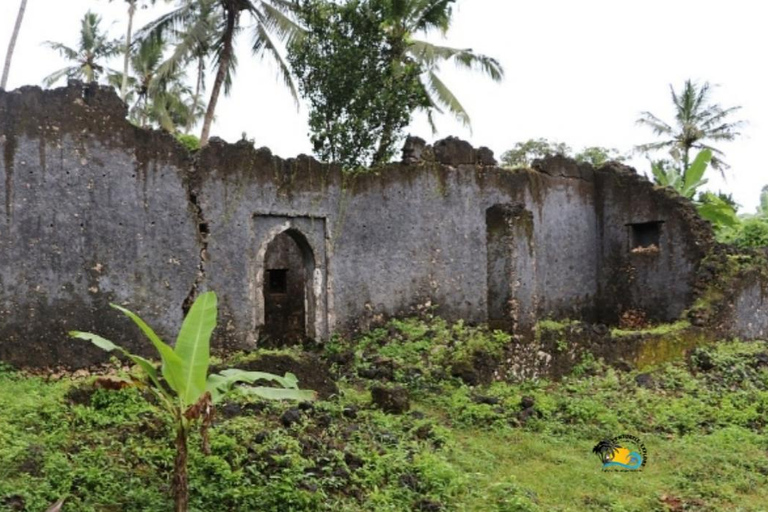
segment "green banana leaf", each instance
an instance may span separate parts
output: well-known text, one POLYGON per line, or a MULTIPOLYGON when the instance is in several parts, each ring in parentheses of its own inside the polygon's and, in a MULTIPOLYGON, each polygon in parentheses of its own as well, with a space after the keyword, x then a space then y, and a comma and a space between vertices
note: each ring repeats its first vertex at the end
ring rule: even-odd
POLYGON ((182 388, 179 392, 182 402, 187 406, 194 404, 206 390, 207 375, 210 359, 210 339, 217 322, 217 299, 215 293, 207 292, 202 294, 196 299, 184 320, 176 342, 174 351, 181 361, 182 365, 182 372, 181 376, 182 388))

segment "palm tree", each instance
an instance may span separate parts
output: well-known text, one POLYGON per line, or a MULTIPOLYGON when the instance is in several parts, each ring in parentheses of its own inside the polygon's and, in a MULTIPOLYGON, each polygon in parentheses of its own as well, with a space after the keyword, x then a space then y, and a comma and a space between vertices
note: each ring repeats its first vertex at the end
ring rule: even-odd
POLYGON ((743 121, 730 121, 729 118, 742 107, 723 108, 718 104, 711 103, 710 97, 712 88, 707 81, 700 86, 690 80, 686 80, 682 89, 678 94, 670 84, 671 97, 675 108, 675 120, 673 124, 669 124, 650 112, 642 112, 636 123, 650 127, 655 135, 662 136, 664 140, 637 146, 637 150, 646 153, 668 148, 674 160, 681 162, 683 170, 690 168, 690 150, 710 149, 713 153, 712 167, 721 171, 729 167, 721 158, 724 152, 708 144, 710 142, 733 141, 739 134, 738 128, 743 125, 743 121))
MULTIPOLYGON (((148 37, 150 33, 168 33, 169 39, 175 42, 173 54, 158 68, 157 73, 160 78, 177 74, 179 69, 193 63, 196 68, 196 76, 191 108, 191 112, 197 112, 201 104, 200 98, 205 91, 205 85, 208 57, 213 54, 212 44, 217 38, 217 14, 215 10, 215 2, 201 2, 196 5, 197 11, 189 18, 194 22, 187 26, 176 28, 172 26, 162 25, 157 26, 149 33, 145 28, 142 32, 143 37, 148 37)), ((191 115, 185 131, 189 133, 197 119, 191 115)))
POLYGON ((97 81, 101 78, 115 72, 104 66, 103 61, 110 58, 119 53, 120 45, 108 39, 106 33, 102 33, 99 26, 102 18, 88 10, 81 22, 80 39, 77 50, 60 43, 48 41, 44 43, 74 64, 61 69, 46 77, 44 81, 46 86, 50 86, 65 76, 70 79, 80 79, 88 82, 97 81))
MULTIPOLYGON (((422 40, 412 38, 415 33, 425 34, 436 29, 444 36, 450 26, 453 0, 402 0, 383 3, 391 36, 392 56, 393 62, 404 63, 411 61, 417 63, 422 69, 421 81, 424 95, 427 99, 429 104, 426 111, 432 130, 436 131, 432 112, 448 111, 467 127, 471 127, 471 120, 466 110, 454 94, 439 77, 440 65, 445 62, 451 62, 461 68, 482 73, 498 83, 504 76, 504 69, 497 60, 485 55, 479 54, 470 49, 459 49, 435 45, 422 40)), ((381 160, 392 138, 392 126, 385 127, 375 162, 381 160)))
MULTIPOLYGON (((137 38, 149 37, 176 30, 178 45, 167 65, 168 69, 183 65, 191 59, 197 58, 199 72, 204 57, 213 58, 216 72, 203 124, 200 143, 202 147, 207 144, 218 100, 222 90, 227 94, 230 90, 237 63, 234 46, 236 36, 245 30, 244 15, 249 21, 248 30, 252 32, 252 51, 256 56, 271 56, 278 65, 278 71, 296 100, 297 96, 288 67, 278 47, 278 42, 288 43, 300 34, 301 30, 289 17, 289 12, 296 7, 292 0, 183 0, 178 8, 152 22, 141 30, 137 38)), ((202 80, 198 73, 198 88, 202 80)))
MULTIPOLYGON (((123 100, 126 101, 128 90, 128 85, 129 67, 131 55, 133 24, 134 17, 138 6, 139 0, 124 0, 128 5, 128 23, 124 48, 124 54, 123 73, 122 75, 123 79, 120 85, 120 95, 123 100)), ((156 0, 148 0, 153 6, 156 2, 156 0)))
POLYGON ((201 108, 192 102, 192 93, 190 87, 185 84, 185 75, 183 69, 178 67, 171 73, 160 73, 161 66, 166 45, 162 39, 152 37, 143 39, 131 52, 130 67, 132 74, 126 77, 121 74, 110 75, 110 82, 117 87, 123 83, 127 84, 125 101, 131 105, 129 114, 132 121, 141 127, 148 127, 154 124, 171 133, 176 133, 179 126, 189 126, 202 116, 201 108))
POLYGON ((12 34, 7 51, 2 77, 0 80, 0 90, 6 89, 13 54, 23 18, 26 10, 27 0, 22 0, 20 5, 12 34))

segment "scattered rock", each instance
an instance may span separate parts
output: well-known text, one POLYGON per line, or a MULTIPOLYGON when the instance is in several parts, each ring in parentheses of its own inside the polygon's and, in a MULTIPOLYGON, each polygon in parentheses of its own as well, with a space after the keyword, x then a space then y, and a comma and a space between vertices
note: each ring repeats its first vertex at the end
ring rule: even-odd
POLYGON ((281 422, 284 427, 288 428, 301 422, 302 416, 301 410, 297 408, 291 408, 284 412, 280 419, 281 422))
POLYGON ((763 368, 768 367, 768 352, 764 352, 755 354, 755 358, 752 365, 756 368, 763 368))
POLYGON ((358 410, 359 410, 357 406, 351 405, 353 406, 348 406, 344 407, 342 411, 342 415, 346 418, 351 419, 355 419, 357 418, 358 410))
POLYGON ((631 372, 633 369, 632 365, 626 361, 622 360, 619 360, 613 364, 613 367, 617 370, 623 372, 631 372))
POLYGON ((344 452, 344 461, 347 466, 351 471, 355 471, 363 467, 365 463, 363 459, 355 455, 350 452, 344 452))
POLYGON ((78 405, 89 406, 91 403, 91 399, 96 390, 90 385, 84 386, 76 386, 69 389, 64 397, 70 405, 78 405))
POLYGON ((317 417, 316 422, 317 426, 321 428, 329 428, 332 423, 332 417, 328 414, 321 414, 321 415, 317 417))
POLYGON ((704 350, 699 348, 697 348, 692 351, 691 356, 691 361, 694 368, 699 370, 705 372, 712 370, 715 366, 714 362, 710 354, 704 350))
POLYGON ((473 367, 471 363, 467 361, 456 361, 451 368, 451 376, 461 379, 466 384, 472 386, 476 386, 480 384, 480 377, 477 371, 473 367))
POLYGON ((354 351, 345 351, 341 352, 332 354, 327 358, 327 362, 332 365, 347 366, 354 362, 354 351))
POLYGON ((521 424, 525 424, 530 418, 538 417, 539 415, 537 411, 532 407, 525 409, 518 414, 518 419, 521 424))
POLYGON ((535 400, 533 397, 529 396, 522 396, 520 404, 522 409, 524 409, 524 410, 533 408, 535 404, 535 400))
POLYGON ((399 476, 399 481, 400 485, 413 491, 418 491, 421 483, 417 475, 410 473, 405 473, 399 476))
POLYGON ((499 398, 490 396, 477 395, 472 397, 472 402, 479 404, 492 405, 496 405, 500 404, 501 400, 499 398))
POLYGON ((635 382, 637 386, 643 388, 650 389, 654 387, 654 381, 652 376, 648 373, 640 373, 635 378, 635 382))
POLYGON ((440 512, 445 509, 442 504, 436 501, 427 499, 421 499, 414 503, 414 510, 421 512, 440 512))
POLYGON ((414 436, 421 440, 429 440, 434 438, 434 433, 432 424, 423 424, 414 431, 414 436))
POLYGON ((24 497, 20 495, 11 495, 3 497, 0 501, 0 504, 5 508, 11 511, 22 511, 26 509, 26 503, 24 497))
POLYGON ((263 444, 269 437, 269 432, 265 431, 259 431, 254 437, 253 442, 256 444, 263 444))
POLYGON ((243 409, 241 405, 234 403, 229 402, 225 403, 218 407, 218 411, 222 417, 229 419, 236 416, 242 415, 243 409))
POLYGON ((406 412, 410 409, 410 404, 409 395, 406 389, 401 387, 386 388, 379 386, 375 386, 371 392, 373 404, 389 414, 402 414, 406 412))

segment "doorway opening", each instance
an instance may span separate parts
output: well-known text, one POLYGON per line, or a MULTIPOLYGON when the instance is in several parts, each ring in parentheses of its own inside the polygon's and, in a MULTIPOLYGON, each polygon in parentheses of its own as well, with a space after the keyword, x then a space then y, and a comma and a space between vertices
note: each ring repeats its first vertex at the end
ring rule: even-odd
POLYGON ((309 338, 307 318, 314 318, 315 301, 311 286, 315 263, 311 247, 304 236, 298 230, 290 229, 279 234, 268 244, 264 260, 263 294, 264 298, 264 324, 260 336, 260 345, 267 348, 273 348, 301 344, 309 338))

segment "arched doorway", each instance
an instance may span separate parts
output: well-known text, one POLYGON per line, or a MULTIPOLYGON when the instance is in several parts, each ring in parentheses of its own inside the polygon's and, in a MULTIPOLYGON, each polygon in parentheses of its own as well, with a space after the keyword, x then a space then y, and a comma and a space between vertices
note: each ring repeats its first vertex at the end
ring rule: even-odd
POLYGON ((290 229, 279 234, 268 244, 264 259, 263 293, 264 301, 264 324, 260 334, 259 344, 264 347, 280 347, 302 343, 308 338, 307 319, 314 316, 314 295, 312 291, 312 280, 315 264, 312 250, 304 236, 296 230, 290 229))

